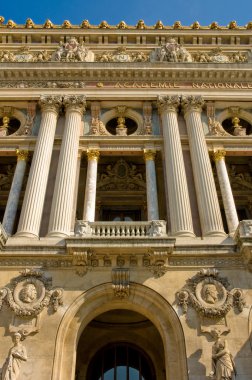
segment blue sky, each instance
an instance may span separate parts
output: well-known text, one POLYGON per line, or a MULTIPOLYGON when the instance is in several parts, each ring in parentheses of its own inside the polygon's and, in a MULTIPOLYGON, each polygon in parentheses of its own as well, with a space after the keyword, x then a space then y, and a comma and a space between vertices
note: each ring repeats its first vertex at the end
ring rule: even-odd
POLYGON ((0 0, 0 15, 4 16, 6 20, 11 19, 18 23, 23 24, 28 17, 32 18, 35 23, 42 24, 48 17, 55 24, 61 24, 65 19, 69 19, 72 24, 80 24, 83 19, 88 19, 90 23, 96 25, 105 19, 110 24, 116 24, 123 20, 133 26, 141 17, 147 25, 154 25, 158 19, 161 19, 165 25, 172 25, 176 20, 180 20, 183 25, 190 25, 193 21, 198 20, 201 25, 209 25, 212 21, 216 21, 221 25, 226 25, 232 20, 236 20, 239 25, 245 25, 248 21, 252 21, 252 0, 176 0, 172 2, 167 0, 87 0, 10 0, 0 0))

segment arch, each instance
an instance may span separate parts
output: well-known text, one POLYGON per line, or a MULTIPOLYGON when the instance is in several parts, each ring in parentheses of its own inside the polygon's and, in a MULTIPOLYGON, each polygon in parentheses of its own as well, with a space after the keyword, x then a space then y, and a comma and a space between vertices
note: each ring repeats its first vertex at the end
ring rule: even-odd
MULTIPOLYGON (((137 130, 131 135, 136 135, 143 134, 143 117, 137 112, 131 109, 127 108, 124 114, 123 113, 123 117, 127 117, 135 121, 137 125, 137 130)), ((104 125, 105 127, 107 123, 111 119, 119 117, 117 112, 116 109, 112 109, 106 112, 101 116, 101 120, 104 125)))
POLYGON ((135 311, 143 315, 151 321, 158 331, 163 342, 165 359, 166 379, 171 380, 175 378, 178 380, 184 380, 188 379, 185 343, 182 327, 178 317, 171 305, 162 296, 152 289, 140 284, 131 283, 131 289, 129 298, 122 300, 115 298, 111 283, 103 283, 79 295, 76 299, 70 306, 63 317, 57 333, 56 339, 52 380, 74 380, 75 372, 76 353, 79 338, 87 325, 96 317, 102 313, 115 309, 127 309, 135 311))

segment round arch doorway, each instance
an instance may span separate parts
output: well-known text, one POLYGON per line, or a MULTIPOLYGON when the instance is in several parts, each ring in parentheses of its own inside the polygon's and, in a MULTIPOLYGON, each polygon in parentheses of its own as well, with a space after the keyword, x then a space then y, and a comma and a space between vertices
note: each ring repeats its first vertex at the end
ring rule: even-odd
POLYGON ((158 331, 151 321, 144 316, 132 310, 126 310, 116 309, 101 314, 91 321, 84 330, 80 338, 77 351, 76 372, 76 380, 165 380, 165 366, 164 351, 161 337, 158 331))

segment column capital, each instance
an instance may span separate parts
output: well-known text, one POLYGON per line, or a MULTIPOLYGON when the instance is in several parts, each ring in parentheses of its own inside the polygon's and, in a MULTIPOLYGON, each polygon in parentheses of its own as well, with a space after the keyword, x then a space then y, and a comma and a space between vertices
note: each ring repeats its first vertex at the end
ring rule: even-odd
POLYGON ((205 103, 204 100, 202 96, 196 96, 192 95, 186 96, 182 95, 181 100, 182 107, 185 113, 189 111, 200 112, 201 112, 204 104, 205 103))
POLYGON ((93 160, 98 161, 100 154, 101 153, 97 150, 93 149, 88 149, 86 153, 87 153, 88 161, 93 160))
POLYGON ((82 115, 83 115, 86 105, 86 96, 84 95, 65 95, 63 98, 63 103, 67 111, 74 111, 78 112, 82 115))
POLYGON ((17 161, 27 161, 29 157, 29 151, 27 150, 21 150, 17 149, 16 152, 17 157, 17 161))
POLYGON ((55 112, 58 114, 60 108, 62 104, 62 97, 57 95, 41 95, 40 97, 39 104, 42 110, 42 112, 51 111, 51 112, 55 112))
POLYGON ((144 149, 144 157, 145 161, 149 161, 148 160, 154 161, 155 160, 156 150, 146 149, 144 149))
POLYGON ((159 111, 159 112, 168 111, 173 112, 177 112, 179 104, 180 104, 180 98, 178 95, 168 96, 161 96, 159 95, 157 100, 157 104, 159 111))
POLYGON ((212 157, 215 163, 216 163, 221 160, 224 160, 226 153, 226 151, 224 150, 217 150, 212 152, 212 157))

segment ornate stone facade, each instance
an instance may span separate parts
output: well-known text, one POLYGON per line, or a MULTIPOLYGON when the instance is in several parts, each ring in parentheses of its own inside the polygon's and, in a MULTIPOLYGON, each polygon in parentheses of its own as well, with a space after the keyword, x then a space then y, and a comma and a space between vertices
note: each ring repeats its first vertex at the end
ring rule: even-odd
POLYGON ((57 26, 50 19, 39 25, 29 18, 23 26, 0 17, 0 309, 0 375, 2 379, 75 380, 99 380, 113 375, 113 380, 122 380, 119 370, 146 380, 168 380, 231 379, 236 375, 241 380, 250 380, 252 375, 252 309, 252 128, 251 21, 242 27, 234 21, 223 27, 214 22, 205 27, 197 21, 186 27, 179 20, 169 27, 160 20, 150 27, 141 19, 133 26, 123 21, 111 26, 105 20, 95 27, 87 19, 75 26, 67 19, 57 26))

